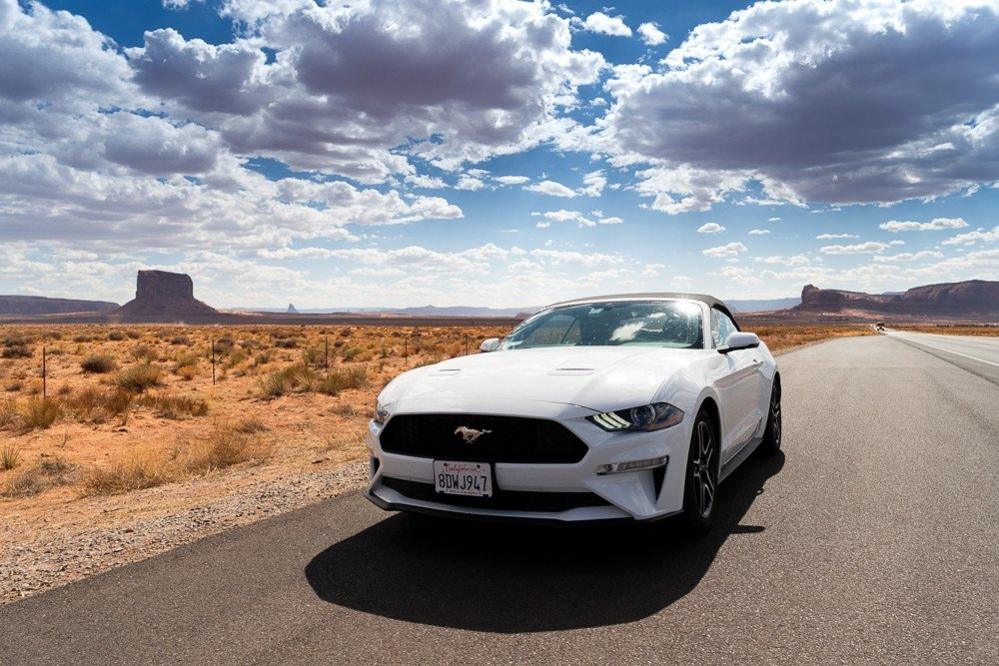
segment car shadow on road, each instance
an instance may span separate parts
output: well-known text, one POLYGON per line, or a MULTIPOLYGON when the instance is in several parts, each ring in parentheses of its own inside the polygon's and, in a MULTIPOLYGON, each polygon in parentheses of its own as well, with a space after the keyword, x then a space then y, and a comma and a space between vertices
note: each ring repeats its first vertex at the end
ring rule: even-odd
POLYGON ((699 539, 688 538, 675 522, 566 529, 394 515, 317 554, 306 567, 305 576, 319 598, 344 607, 399 620, 460 629, 504 633, 562 630, 624 623, 650 616, 694 590, 729 535, 761 532, 765 527, 740 525, 740 521, 763 490, 766 481, 784 467, 783 453, 769 459, 751 458, 723 484, 713 530, 699 539))

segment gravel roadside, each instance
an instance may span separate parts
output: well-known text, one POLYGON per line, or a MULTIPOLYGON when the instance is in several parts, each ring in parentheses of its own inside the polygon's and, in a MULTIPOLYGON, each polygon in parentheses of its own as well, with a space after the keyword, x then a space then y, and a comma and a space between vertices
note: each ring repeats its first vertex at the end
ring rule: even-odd
MULTIPOLYGON (((230 493, 195 506, 153 515, 116 517, 106 523, 82 530, 46 530, 41 538, 25 541, 0 525, 0 605, 129 563, 143 560, 194 540, 362 488, 367 480, 367 462, 353 462, 327 469, 288 474, 273 478, 254 480, 238 486, 230 493)), ((202 478, 175 485, 168 489, 156 488, 129 494, 128 501, 135 506, 152 503, 165 492, 197 494, 200 486, 219 483, 217 479, 202 478)))

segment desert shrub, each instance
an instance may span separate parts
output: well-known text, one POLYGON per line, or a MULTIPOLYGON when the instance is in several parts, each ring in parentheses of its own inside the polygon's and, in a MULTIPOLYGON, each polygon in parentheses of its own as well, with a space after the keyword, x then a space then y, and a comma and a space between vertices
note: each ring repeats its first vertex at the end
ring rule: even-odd
POLYGON ((3 358, 28 358, 33 355, 25 343, 16 343, 14 344, 8 344, 0 353, 3 358))
POLYGON ((109 467, 100 467, 89 469, 82 479, 81 490, 82 495, 112 495, 157 486, 170 481, 172 477, 168 465, 158 458, 136 459, 112 463, 109 467))
POLYGON ((133 329, 128 329, 126 332, 126 336, 130 339, 136 340, 140 338, 142 334, 140 331, 133 329))
POLYGON ((119 388, 103 389, 92 387, 88 387, 64 399, 65 408, 78 419, 102 423, 116 416, 125 416, 132 404, 134 395, 126 390, 119 388))
POLYGON ((6 478, 3 485, 0 489, 0 496, 11 497, 20 497, 34 495, 53 487, 70 483, 75 479, 76 466, 56 456, 42 458, 34 464, 15 473, 6 478))
POLYGON ((245 352, 239 349, 231 349, 223 361, 223 368, 230 369, 247 360, 248 356, 245 352))
POLYGON ((186 366, 181 368, 176 371, 177 376, 186 381, 191 381, 198 373, 198 366, 186 366))
POLYGON ((108 333, 107 338, 111 341, 121 341, 127 338, 124 332, 119 330, 113 330, 108 333))
POLYGON ((293 365, 263 377, 259 382, 259 389, 263 398, 275 398, 294 391, 307 391, 313 386, 316 380, 316 373, 304 365, 293 365))
POLYGON ((143 344, 138 344, 131 351, 133 358, 138 361, 149 363, 156 359, 156 352, 150 346, 143 344))
POLYGON ((361 388, 367 384, 367 372, 366 368, 362 366, 356 367, 331 369, 326 377, 319 379, 316 383, 316 391, 329 395, 336 395, 341 391, 346 389, 361 388))
POLYGON ((161 372, 159 368, 148 363, 139 364, 131 366, 119 372, 115 379, 116 385, 123 389, 134 392, 142 392, 161 383, 161 372))
POLYGON ((37 429, 45 429, 51 426, 61 415, 62 411, 60 405, 55 400, 47 398, 32 397, 27 400, 20 413, 20 426, 22 430, 27 431, 37 429))
POLYGON ((17 422, 18 418, 18 413, 15 401, 10 399, 3 400, 0 400, 0 428, 6 428, 14 426, 17 422))
POLYGON ((21 453, 19 448, 9 445, 0 449, 0 469, 5 470, 12 470, 20 464, 21 453))
POLYGON ((269 430, 262 422, 256 419, 247 419, 236 426, 236 430, 245 434, 253 434, 269 430))
POLYGON ((93 336, 86 334, 78 334, 72 338, 72 341, 76 343, 85 343, 94 341, 95 338, 93 336))
POLYGON ((324 348, 316 347, 308 347, 302 350, 302 362, 306 365, 318 367, 323 365, 326 359, 325 350, 324 348))
POLYGON ((352 361, 360 354, 362 350, 358 348, 354 347, 347 347, 342 352, 342 357, 343 361, 348 362, 352 361))
POLYGON ((342 417, 352 417, 357 415, 357 411, 350 403, 336 404, 331 410, 332 413, 342 417))
POLYGON ((294 338, 287 338, 283 339, 279 339, 274 341, 274 346, 278 348, 289 349, 293 349, 298 347, 299 341, 294 338))
POLYGON ((184 335, 178 335, 170 338, 170 344, 173 345, 192 346, 192 340, 188 337, 184 335))
POLYGON ((158 417, 175 419, 182 415, 202 416, 208 413, 208 404, 204 399, 185 396, 178 396, 170 394, 145 394, 137 399, 137 404, 153 409, 158 417))
POLYGON ((196 367, 199 365, 200 361, 199 357, 195 354, 184 354, 176 357, 173 369, 173 373, 177 373, 182 369, 190 367, 196 367))
POLYGON ((103 373, 107 373, 115 370, 117 366, 114 360, 110 355, 104 354, 96 354, 86 357, 80 364, 81 368, 84 373, 92 373, 96 374, 103 373))
POLYGON ((17 392, 21 391, 24 385, 22 381, 18 380, 15 380, 10 382, 5 385, 5 390, 9 392, 17 392))
POLYGON ((262 442, 230 426, 222 426, 216 428, 205 441, 193 445, 180 459, 184 471, 190 474, 197 474, 225 468, 241 463, 253 461, 261 461, 268 456, 269 450, 262 442))

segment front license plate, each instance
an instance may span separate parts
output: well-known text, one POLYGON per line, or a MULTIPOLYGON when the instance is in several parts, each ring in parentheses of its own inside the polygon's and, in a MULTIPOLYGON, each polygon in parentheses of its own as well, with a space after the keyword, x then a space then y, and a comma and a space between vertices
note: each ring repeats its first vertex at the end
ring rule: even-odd
POLYGON ((482 463, 435 460, 433 464, 434 468, 434 480, 436 492, 442 494, 481 497, 491 497, 493 493, 492 486, 492 471, 489 463, 482 463))

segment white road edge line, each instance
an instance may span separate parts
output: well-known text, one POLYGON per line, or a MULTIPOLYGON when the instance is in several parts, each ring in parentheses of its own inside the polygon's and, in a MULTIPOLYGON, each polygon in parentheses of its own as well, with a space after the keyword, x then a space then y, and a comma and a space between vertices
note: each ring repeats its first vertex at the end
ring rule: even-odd
POLYGON ((942 347, 926 343, 916 338, 905 335, 900 335, 896 333, 889 334, 894 337, 898 337, 902 339, 907 339, 918 345, 922 345, 948 353, 960 356, 993 366, 999 367, 999 363, 983 359, 964 353, 955 351, 942 347))

